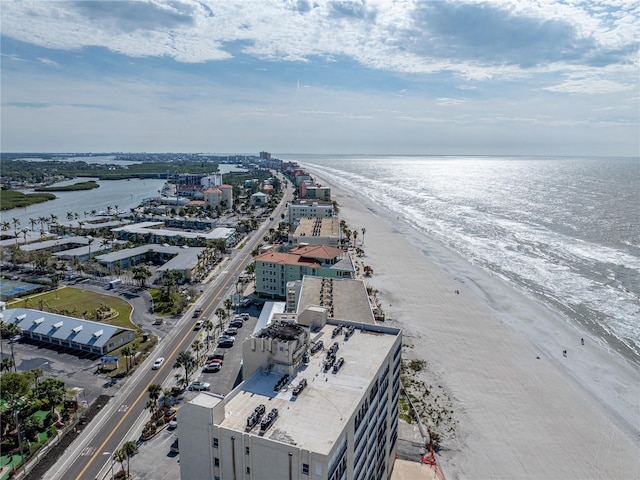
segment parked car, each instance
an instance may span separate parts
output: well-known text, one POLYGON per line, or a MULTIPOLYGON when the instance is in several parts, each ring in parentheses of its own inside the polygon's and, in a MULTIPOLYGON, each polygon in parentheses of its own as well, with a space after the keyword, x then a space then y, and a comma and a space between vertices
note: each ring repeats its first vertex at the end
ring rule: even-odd
POLYGON ((228 327, 223 333, 223 335, 228 336, 234 336, 238 334, 238 328, 234 327, 228 327))
POLYGON ((204 322, 203 320, 199 320, 195 323, 194 328, 194 330, 200 330, 202 327, 204 322))
POLYGON ((241 320, 234 320, 230 322, 229 327, 236 328, 241 328, 243 325, 243 321, 241 320))
POLYGON ((206 382, 197 381, 193 381, 189 386, 188 389, 191 391, 202 391, 209 390, 210 386, 210 384, 206 382))
POLYGON ((248 307, 252 304, 252 300, 249 298, 244 298, 241 303, 242 307, 248 307))
POLYGON ((217 341, 217 346, 223 348, 229 348, 234 346, 234 342, 233 338, 229 337, 222 337, 217 341))
POLYGON ((207 355, 206 363, 217 362, 221 364, 225 363, 224 362, 224 358, 225 354, 222 352, 216 352, 207 355))
POLYGON ((212 361, 212 362, 206 364, 203 368, 203 372, 206 373, 213 373, 218 372, 221 368, 222 364, 216 361, 212 361))
POLYGON ((175 418, 171 420, 168 425, 168 429, 172 430, 176 428, 177 426, 177 418, 175 418))
POLYGON ((241 313, 239 316, 245 321, 250 319, 250 315, 247 313, 241 313))
POLYGON ((158 357, 160 358, 157 358, 152 367, 153 370, 158 370, 163 364, 165 360, 163 357, 158 357))
POLYGON ((178 409, 174 407, 167 409, 164 415, 164 422, 168 422, 174 419, 175 418, 178 411, 178 409))
POLYGON ((22 337, 22 334, 18 334, 14 336, 9 340, 9 343, 15 343, 19 341, 22 337))
POLYGON ((165 321, 161 318, 156 318, 153 323, 153 325, 162 325, 164 322, 165 321))

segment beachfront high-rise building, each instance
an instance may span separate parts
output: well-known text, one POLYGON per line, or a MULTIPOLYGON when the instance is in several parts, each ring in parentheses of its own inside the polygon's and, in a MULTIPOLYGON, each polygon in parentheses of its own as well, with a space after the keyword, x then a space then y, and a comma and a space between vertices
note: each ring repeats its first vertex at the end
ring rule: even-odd
POLYGON ((329 278, 353 278, 355 270, 351 257, 339 248, 323 245, 300 246, 287 253, 270 250, 255 257, 255 289, 258 294, 272 298, 285 298, 287 283, 292 281, 301 280, 306 275, 329 278))
POLYGON ((290 224, 302 218, 330 218, 335 216, 334 208, 333 204, 329 202, 313 201, 302 200, 298 202, 290 202, 288 208, 290 224))
POLYGON ((331 201, 331 191, 330 187, 324 187, 316 184, 310 181, 303 181, 299 186, 299 198, 304 199, 327 201, 331 201))
POLYGON ((281 314, 243 343, 243 371, 246 379, 226 397, 203 392, 180 409, 180 470, 182 479, 321 480, 342 480, 389 479, 394 466, 397 436, 402 335, 399 329, 359 322, 357 312, 353 321, 328 319, 326 308, 315 306, 297 314, 281 314))

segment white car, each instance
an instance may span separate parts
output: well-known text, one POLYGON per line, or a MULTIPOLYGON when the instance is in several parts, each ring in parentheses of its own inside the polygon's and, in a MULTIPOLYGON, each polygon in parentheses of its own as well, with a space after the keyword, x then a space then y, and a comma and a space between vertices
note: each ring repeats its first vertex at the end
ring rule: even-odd
POLYGON ((197 381, 193 381, 189 386, 188 389, 191 391, 200 391, 209 390, 210 386, 210 384, 206 382, 197 381))
POLYGON ((165 360, 163 357, 158 357, 160 358, 157 358, 152 367, 153 370, 156 370, 160 368, 163 364, 165 360))

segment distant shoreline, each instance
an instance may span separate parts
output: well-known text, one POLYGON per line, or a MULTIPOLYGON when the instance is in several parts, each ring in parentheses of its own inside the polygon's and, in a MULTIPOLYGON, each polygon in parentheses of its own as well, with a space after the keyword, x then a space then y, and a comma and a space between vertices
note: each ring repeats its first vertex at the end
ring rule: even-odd
POLYGON ((0 211, 6 211, 19 208, 25 208, 29 206, 53 200, 57 198, 54 194, 48 193, 34 193, 26 194, 22 192, 14 190, 2 190, 0 193, 0 211))
POLYGON ((38 187, 34 189, 37 192, 57 192, 78 191, 89 190, 101 187, 98 183, 94 181, 89 181, 85 182, 80 182, 70 185, 60 186, 42 187, 38 187))

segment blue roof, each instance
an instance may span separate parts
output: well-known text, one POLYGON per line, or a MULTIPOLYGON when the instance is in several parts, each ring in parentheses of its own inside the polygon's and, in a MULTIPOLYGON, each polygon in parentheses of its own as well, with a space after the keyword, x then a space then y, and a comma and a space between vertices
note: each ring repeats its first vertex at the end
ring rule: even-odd
POLYGON ((104 347, 113 336, 124 331, 134 332, 134 330, 110 325, 37 310, 21 308, 6 309, 3 313, 5 323, 15 323, 24 332, 30 332, 49 337, 66 341, 71 341, 81 344, 100 348, 104 347))

